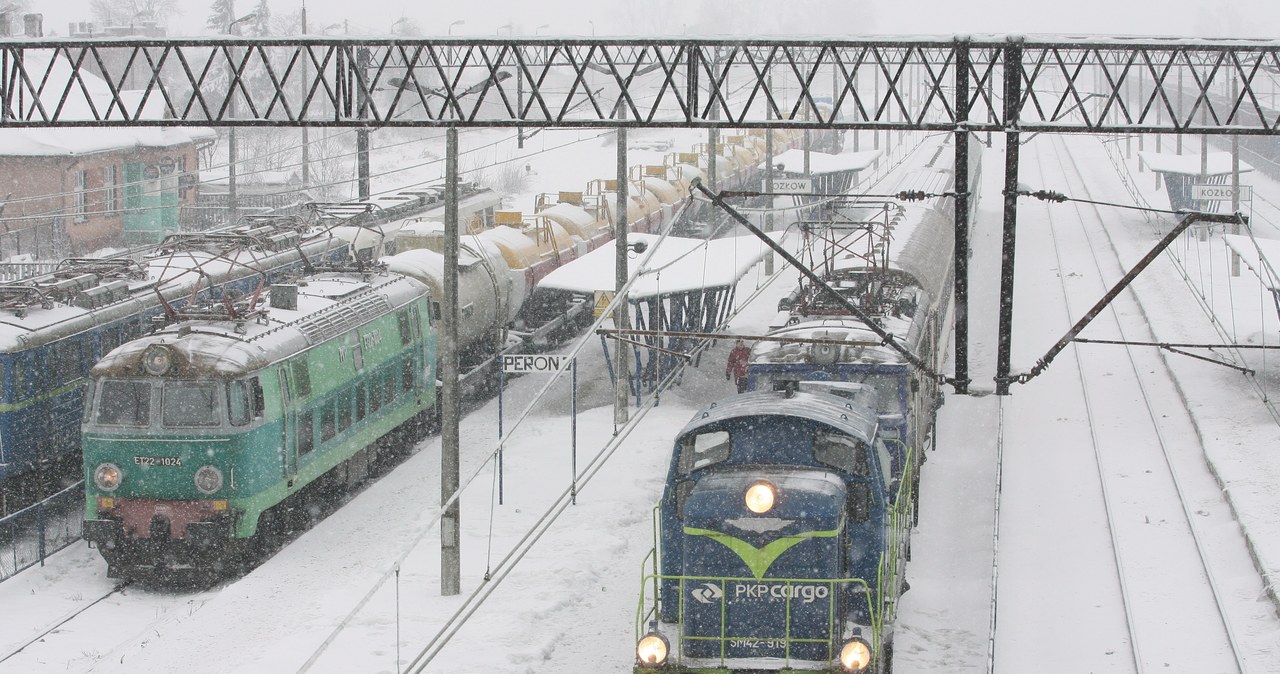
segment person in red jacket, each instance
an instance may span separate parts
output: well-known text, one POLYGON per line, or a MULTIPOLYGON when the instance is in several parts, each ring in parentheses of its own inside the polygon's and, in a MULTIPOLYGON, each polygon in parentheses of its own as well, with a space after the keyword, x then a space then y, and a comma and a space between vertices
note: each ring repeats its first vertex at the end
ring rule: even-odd
POLYGON ((743 340, 739 339, 729 354, 725 372, 726 380, 736 380, 738 394, 747 390, 747 372, 750 349, 745 344, 743 340))

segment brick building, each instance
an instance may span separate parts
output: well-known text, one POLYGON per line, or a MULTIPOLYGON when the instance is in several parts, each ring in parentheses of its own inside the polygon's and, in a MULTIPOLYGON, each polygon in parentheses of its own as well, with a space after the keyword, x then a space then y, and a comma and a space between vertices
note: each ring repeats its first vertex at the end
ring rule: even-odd
MULTIPOLYGON (((0 261, 19 254, 44 259, 86 254, 104 247, 125 247, 159 240, 164 234, 178 230, 181 207, 195 205, 198 177, 197 153, 200 147, 217 141, 213 129, 164 127, 142 128, 71 128, 0 128, 0 261)), ((41 100, 47 111, 61 105, 60 119, 91 118, 91 100, 99 111, 109 109, 112 94, 105 82, 82 69, 73 95, 65 101, 41 100)), ((73 75, 65 56, 51 55, 52 63, 38 65, 39 72, 47 72, 50 83, 73 75)), ((49 84, 41 91, 41 99, 62 93, 63 87, 49 84)), ((121 91, 119 95, 131 105, 140 92, 121 91)), ((28 68, 38 54, 27 54, 28 68)))

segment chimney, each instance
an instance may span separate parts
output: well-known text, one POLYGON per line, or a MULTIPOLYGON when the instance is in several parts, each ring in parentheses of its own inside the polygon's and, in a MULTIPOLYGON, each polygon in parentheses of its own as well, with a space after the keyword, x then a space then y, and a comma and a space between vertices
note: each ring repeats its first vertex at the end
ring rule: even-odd
POLYGON ((28 37, 38 38, 43 37, 43 15, 40 13, 29 13, 23 15, 24 29, 24 34, 28 37))

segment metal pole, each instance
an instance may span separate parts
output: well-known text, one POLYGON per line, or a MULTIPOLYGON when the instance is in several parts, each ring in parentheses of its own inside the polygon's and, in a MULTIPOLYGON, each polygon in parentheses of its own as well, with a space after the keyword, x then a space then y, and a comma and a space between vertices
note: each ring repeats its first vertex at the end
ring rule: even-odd
POLYGON ((505 369, 499 366, 498 417, 498 436, 499 442, 497 454, 498 490, 498 504, 502 506, 504 502, 503 487, 503 446, 504 428, 503 424, 504 410, 505 369))
POLYGON ((954 219, 955 227, 954 270, 954 290, 956 307, 955 320, 955 393, 966 394, 969 381, 968 370, 968 267, 970 243, 969 226, 970 178, 968 170, 969 158, 969 135, 967 124, 970 108, 969 85, 970 54, 968 41, 957 41, 956 48, 957 58, 955 84, 955 95, 958 125, 955 131, 954 165, 955 185, 954 219))
POLYGON ((1004 105, 1006 151, 1004 197, 1002 259, 1000 287, 1000 305, 996 384, 996 393, 1003 396, 1009 394, 1013 303, 1014 271, 1015 265, 1018 176, 1018 164, 1020 144, 1020 134, 1018 130, 1019 110, 1021 95, 1021 68, 1023 48, 1021 40, 1012 40, 1003 49, 1004 63, 1005 100, 1004 105))
MULTIPOLYGON (((774 185, 773 181, 774 175, 774 157, 773 130, 770 128, 765 130, 765 152, 766 156, 765 171, 765 192, 770 195, 767 198, 764 228, 765 232, 772 232, 774 228, 774 217, 773 208, 775 204, 775 198, 772 194, 774 185)), ((765 255, 765 273, 772 276, 775 272, 773 251, 771 251, 765 255)))
MULTIPOLYGON (((1199 179, 1201 184, 1206 184, 1208 175, 1208 134, 1201 134, 1200 160, 1200 175, 1199 179)), ((1209 232, 1207 227, 1200 227, 1198 233, 1198 240, 1203 241, 1208 241, 1209 237, 1209 232)), ((1203 107, 1202 121, 1208 122, 1207 109, 1207 105, 1203 107)), ((1205 204, 1201 204, 1197 208, 1205 208, 1216 207, 1205 204)))
MULTIPOLYGON (((615 224, 615 278, 618 303, 614 315, 614 325, 621 330, 629 329, 629 305, 622 291, 628 279, 628 217, 629 191, 627 171, 627 127, 619 127, 617 131, 617 198, 615 224)), ((615 351, 617 357, 615 411, 614 418, 615 426, 626 424, 629 419, 628 401, 629 370, 628 345, 621 337, 617 340, 615 351)))
MULTIPOLYGON (((304 189, 308 188, 310 184, 310 178, 309 163, 310 159, 309 142, 309 130, 307 126, 301 126, 301 182, 304 189)), ((302 58, 302 84, 305 93, 306 83, 309 79, 307 58, 302 58)), ((305 35, 307 31, 307 19, 305 1, 301 8, 301 34, 305 35)), ((299 115, 304 116, 300 110, 299 115)))
MULTIPOLYGON (((228 224, 235 225, 238 220, 238 158, 237 135, 237 128, 233 125, 228 128, 228 224)), ((234 120, 237 113, 236 81, 237 77, 235 66, 232 62, 230 66, 228 120, 234 120)), ((229 26, 228 32, 234 36, 238 36, 237 22, 233 21, 229 26)), ((228 8, 233 18, 234 18, 234 8, 228 8)))
POLYGON ((718 183, 718 129, 713 127, 708 130, 708 169, 707 176, 709 184, 714 188, 718 183))
MULTIPOLYGON (((1122 84, 1121 99, 1127 102, 1127 107, 1131 110, 1133 110, 1131 88, 1131 80, 1126 78, 1122 84)), ((1133 154, 1132 149, 1132 139, 1134 134, 1131 132, 1126 132, 1125 139, 1126 159, 1132 159, 1133 154)))
MULTIPOLYGON (((1239 136, 1232 134, 1231 139, 1231 159, 1232 163, 1231 182, 1232 191, 1231 212, 1236 213, 1240 212, 1240 191, 1239 136)), ((1232 249, 1230 261, 1231 275, 1235 277, 1240 275, 1240 256, 1232 249)), ((1238 78, 1232 78, 1231 95, 1233 101, 1238 98, 1238 78)), ((1241 229, 1237 220, 1230 225, 1232 234, 1239 234, 1241 229)))
MULTIPOLYGON (((360 199, 368 199, 370 195, 370 185, 369 130, 367 126, 357 127, 356 139, 357 148, 358 191, 360 199)), ((357 53, 360 76, 357 81, 361 91, 358 99, 359 115, 362 119, 367 117, 369 104, 368 98, 365 93, 366 87, 365 83, 368 69, 371 61, 371 51, 365 47, 361 47, 357 53)))
POLYGON ((577 469, 577 377, 576 358, 570 364, 571 374, 571 477, 572 484, 571 489, 571 503, 576 505, 576 497, 577 487, 576 483, 577 469))
MULTIPOLYGON (((767 197, 765 221, 765 232, 771 232, 774 228, 774 215, 773 210, 776 199, 772 196, 774 171, 774 144, 773 129, 769 128, 765 130, 765 152, 766 156, 765 169, 765 192, 771 195, 767 197)), ((772 276, 775 272, 773 254, 771 250, 765 257, 765 273, 772 276)), ((773 119, 772 108, 767 108, 766 113, 766 119, 773 119)), ((767 81, 769 89, 772 90, 772 75, 770 74, 767 81)))
POLYGON ((1182 134, 1180 130, 1183 124, 1182 114, 1183 100, 1183 69, 1179 68, 1177 72, 1177 87, 1176 110, 1177 118, 1174 122, 1175 132, 1176 154, 1181 155, 1183 150, 1182 145, 1182 134))
MULTIPOLYGON (((440 369, 442 382, 441 405, 442 452, 441 463, 441 502, 443 507, 460 487, 459 445, 460 441, 460 400, 458 388, 459 367, 458 356, 458 247, 459 235, 458 212, 458 132, 456 127, 449 126, 446 135, 445 235, 444 258, 443 338, 439 346, 441 362, 440 369)), ((460 594, 460 499, 454 499, 453 503, 446 507, 441 522, 441 594, 445 596, 460 594)))

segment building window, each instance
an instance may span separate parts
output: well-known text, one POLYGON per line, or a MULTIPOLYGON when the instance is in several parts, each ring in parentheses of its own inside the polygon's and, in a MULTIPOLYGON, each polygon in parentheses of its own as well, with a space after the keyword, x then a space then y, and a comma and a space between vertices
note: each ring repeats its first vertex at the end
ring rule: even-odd
POLYGON ((104 209, 107 214, 114 214, 119 211, 119 203, 118 188, 119 184, 118 173, 118 168, 115 164, 104 167, 103 179, 104 209))
POLYGON ((87 204, 88 200, 87 189, 87 171, 81 170, 73 172, 74 182, 74 201, 73 206, 74 222, 81 223, 87 221, 87 204))

